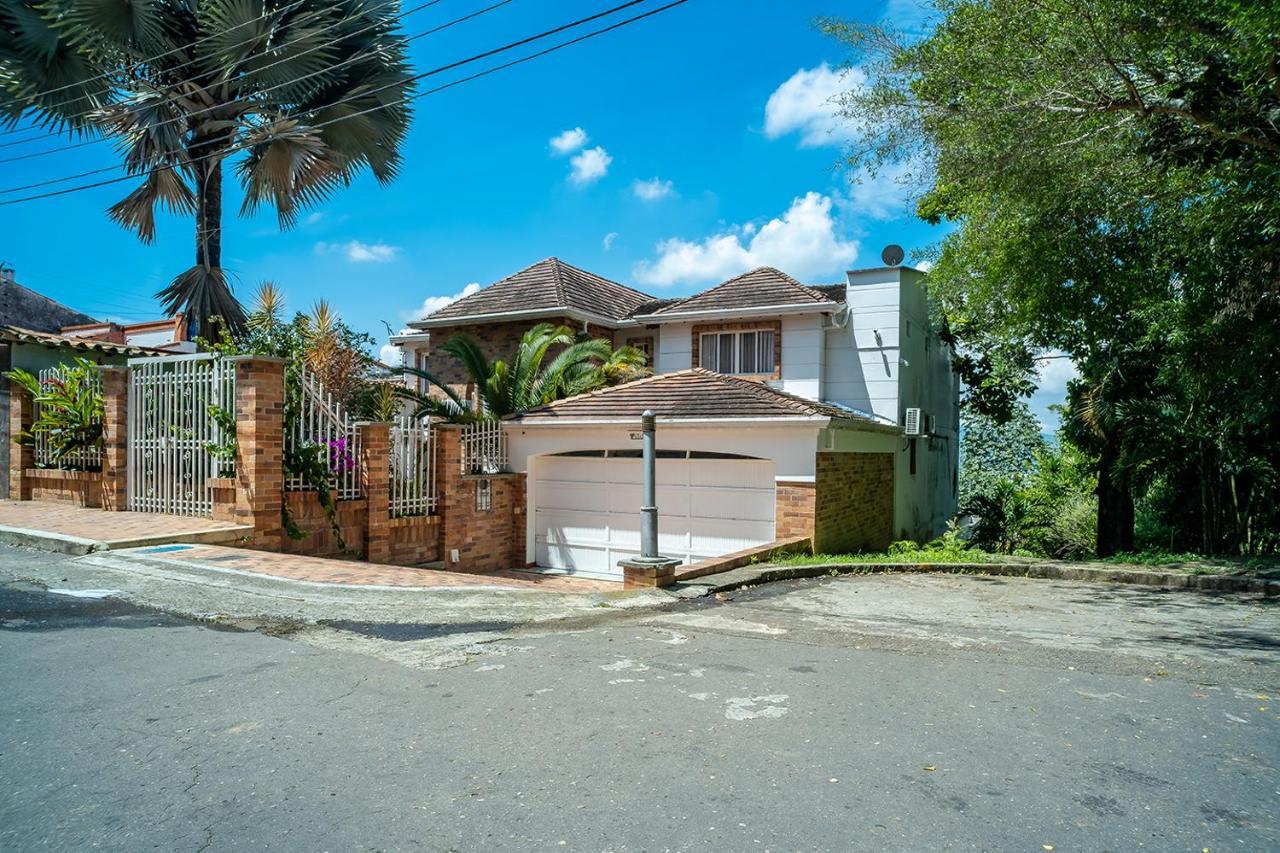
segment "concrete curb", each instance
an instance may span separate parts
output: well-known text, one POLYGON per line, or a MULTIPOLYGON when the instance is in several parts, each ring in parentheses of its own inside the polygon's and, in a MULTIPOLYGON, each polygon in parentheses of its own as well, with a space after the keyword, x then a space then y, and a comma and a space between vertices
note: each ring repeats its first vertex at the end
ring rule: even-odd
POLYGON ((1228 592, 1280 596, 1280 581, 1230 575, 1192 574, 1074 565, 1051 562, 1000 563, 837 563, 785 566, 755 565, 681 582, 671 589, 683 597, 692 597, 770 582, 835 574, 930 573, 969 574, 1128 584, 1202 592, 1228 592))
POLYGON ((174 534, 162 534, 118 540, 101 541, 48 531, 0 525, 0 544, 12 545, 74 556, 82 556, 90 553, 173 544, 230 544, 252 532, 252 527, 241 525, 231 525, 224 527, 174 534))
POLYGON ((74 556, 81 556, 89 553, 107 549, 105 544, 94 540, 46 531, 0 525, 0 544, 10 545, 29 548, 74 556))

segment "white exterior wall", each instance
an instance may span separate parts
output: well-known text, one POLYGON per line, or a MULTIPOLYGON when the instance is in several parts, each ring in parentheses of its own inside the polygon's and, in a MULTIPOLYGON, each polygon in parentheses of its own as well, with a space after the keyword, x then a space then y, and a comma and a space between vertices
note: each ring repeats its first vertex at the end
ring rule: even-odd
POLYGON ((668 373, 692 368, 692 323, 668 323, 653 331, 657 339, 654 370, 656 374, 668 373))
POLYGON ((781 319, 781 381, 770 383, 784 391, 810 399, 820 399, 823 370, 823 314, 784 315, 781 319))
POLYGON ((850 274, 846 297, 849 307, 848 316, 833 318, 836 323, 844 321, 844 328, 829 328, 826 333, 827 354, 824 373, 823 399, 877 415, 889 422, 899 423, 900 339, 900 318, 901 290, 895 269, 877 278, 870 278, 863 274, 850 274))

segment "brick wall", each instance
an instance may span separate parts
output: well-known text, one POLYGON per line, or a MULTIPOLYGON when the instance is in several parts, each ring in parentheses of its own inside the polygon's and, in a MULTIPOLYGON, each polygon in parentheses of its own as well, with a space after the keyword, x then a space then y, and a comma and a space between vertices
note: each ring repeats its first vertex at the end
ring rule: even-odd
POLYGON ((440 556, 446 569, 467 572, 484 572, 511 568, 524 564, 524 524, 515 522, 517 505, 523 513, 525 487, 523 474, 465 475, 461 473, 461 428, 451 425, 438 427, 437 484, 440 499, 441 533, 440 556), (477 508, 477 487, 487 481, 489 490, 489 509, 477 508), (458 561, 453 560, 453 550, 458 551, 458 561))
POLYGON ((78 471, 68 471, 52 469, 27 469, 24 474, 31 500, 67 503, 82 507, 97 508, 102 507, 102 490, 103 476, 101 472, 78 471))
MULTIPOLYGON (((25 472, 35 467, 34 448, 29 445, 21 445, 12 443, 9 461, 9 471, 5 472, 10 482, 10 498, 14 500, 31 500, 31 490, 30 483, 25 476, 25 472)), ((10 436, 16 436, 29 430, 34 420, 35 405, 31 396, 22 388, 15 383, 11 383, 10 411, 10 436)))
POLYGON ((892 541, 894 508, 894 458, 890 453, 848 453, 820 452, 816 454, 813 548, 815 553, 840 553, 883 549, 892 541))
POLYGON ((814 530, 815 484, 803 482, 777 482, 776 487, 776 504, 775 539, 780 540, 792 539, 798 537, 812 537, 814 530))
POLYGON ((346 500, 337 502, 336 518, 347 548, 346 553, 342 550, 325 511, 320 503, 319 497, 313 492, 288 492, 285 496, 294 524, 306 534, 303 539, 294 539, 286 535, 282 538, 280 551, 311 556, 359 556, 364 554, 366 546, 365 537, 367 518, 366 500, 346 500))
POLYGON ((391 518, 389 524, 389 553, 388 562, 397 565, 416 565, 424 563, 434 562, 440 559, 440 548, 441 526, 439 516, 414 516, 410 517, 391 518))

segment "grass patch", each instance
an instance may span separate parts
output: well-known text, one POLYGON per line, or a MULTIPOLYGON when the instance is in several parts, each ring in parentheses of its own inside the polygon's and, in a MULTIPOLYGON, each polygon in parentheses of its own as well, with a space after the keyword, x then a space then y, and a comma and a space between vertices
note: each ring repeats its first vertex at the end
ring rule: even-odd
POLYGON ((1138 552, 1122 553, 1096 560, 1101 563, 1120 565, 1132 565, 1181 569, 1193 574, 1255 574, 1266 576, 1280 573, 1280 557, 1249 557, 1245 558, 1211 557, 1194 553, 1173 553, 1158 549, 1138 552))
POLYGON ((886 551, 837 554, 794 554, 776 558, 769 561, 771 565, 788 566, 818 565, 830 563, 869 564, 916 564, 925 563, 948 564, 992 562, 1000 557, 972 548, 962 547, 953 542, 939 540, 922 546, 911 542, 894 542, 886 551))

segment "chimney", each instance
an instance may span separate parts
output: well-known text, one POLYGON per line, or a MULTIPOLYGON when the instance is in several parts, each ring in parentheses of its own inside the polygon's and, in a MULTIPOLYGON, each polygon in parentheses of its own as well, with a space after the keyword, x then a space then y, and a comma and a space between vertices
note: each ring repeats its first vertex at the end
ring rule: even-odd
POLYGON ((11 265, 0 262, 0 286, 16 284, 15 271, 11 265))

